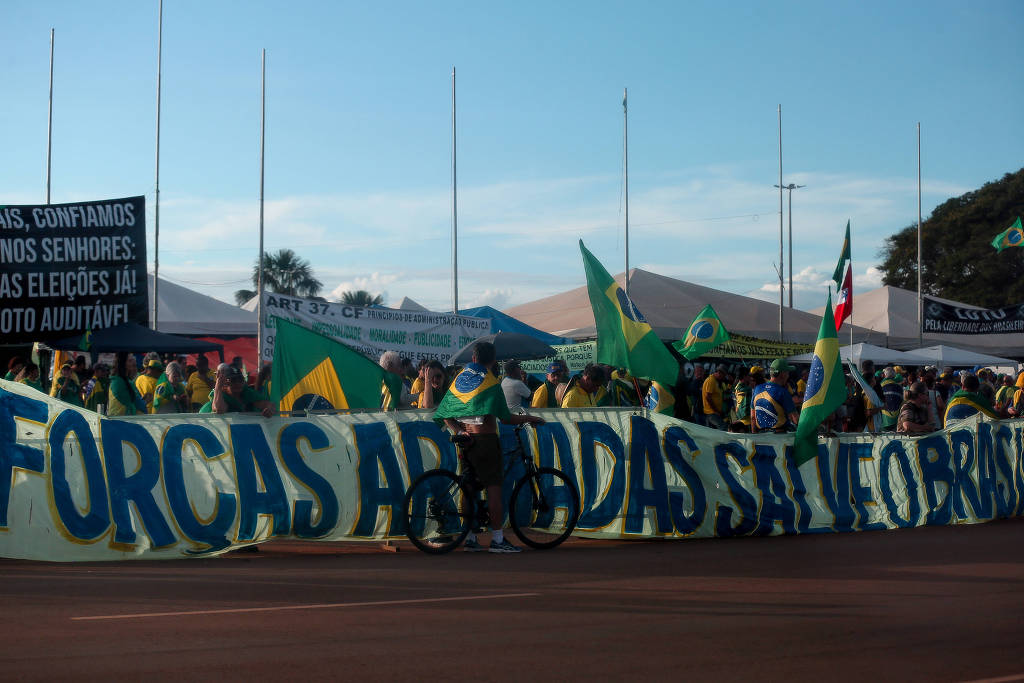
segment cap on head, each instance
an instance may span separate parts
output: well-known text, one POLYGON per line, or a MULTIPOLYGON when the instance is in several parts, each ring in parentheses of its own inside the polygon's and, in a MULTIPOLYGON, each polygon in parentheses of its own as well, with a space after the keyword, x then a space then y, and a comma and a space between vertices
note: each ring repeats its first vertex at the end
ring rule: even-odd
POLYGON ((164 367, 163 363, 156 359, 151 359, 146 363, 145 367, 148 369, 153 369, 163 371, 164 367))
POLYGON ((229 381, 235 381, 244 382, 244 377, 240 369, 233 365, 229 365, 225 370, 225 375, 229 381))
POLYGON ((569 372, 566 364, 562 359, 557 359, 552 361, 547 368, 547 374, 554 374, 562 372, 569 372))
POLYGON ((777 374, 786 371, 791 371, 795 369, 795 367, 789 364, 785 358, 777 358, 771 363, 770 370, 772 374, 777 374))

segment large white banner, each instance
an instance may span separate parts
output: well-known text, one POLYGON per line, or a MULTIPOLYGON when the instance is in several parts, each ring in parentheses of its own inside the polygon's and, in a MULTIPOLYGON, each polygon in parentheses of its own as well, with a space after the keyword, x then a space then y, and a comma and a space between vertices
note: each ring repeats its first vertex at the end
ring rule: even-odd
POLYGON ((264 293, 262 314, 260 322, 260 334, 263 339, 263 360, 272 362, 275 336, 272 317, 285 318, 314 331, 342 342, 375 360, 385 351, 394 350, 415 362, 422 358, 435 359, 447 365, 455 353, 478 337, 490 334, 491 319, 431 312, 355 306, 334 302, 328 302, 264 293))
MULTIPOLYGON (((182 415, 110 419, 60 402, 23 385, 0 381, 0 556, 55 561, 196 557, 275 537, 330 540, 404 539, 401 503, 410 480, 436 466, 456 469, 457 457, 446 433, 421 411, 265 419, 258 416, 182 415)), ((560 467, 577 483, 582 501, 578 535, 608 538, 682 538, 843 532, 979 522, 1024 512, 1023 421, 972 421, 922 437, 853 435, 819 441, 819 456, 797 468, 791 457, 792 435, 732 435, 636 409, 537 411, 549 421, 529 434, 529 448, 539 465, 560 467)), ((519 473, 513 468, 505 479, 506 496, 519 473)), ((507 449, 514 437, 510 429, 501 435, 507 449)))

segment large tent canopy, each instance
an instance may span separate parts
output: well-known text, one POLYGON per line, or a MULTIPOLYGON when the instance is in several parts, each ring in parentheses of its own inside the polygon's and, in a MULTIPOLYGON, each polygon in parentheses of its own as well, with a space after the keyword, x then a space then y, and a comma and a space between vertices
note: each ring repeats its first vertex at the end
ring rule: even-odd
MULTIPOLYGON (((159 298, 157 313, 157 330, 165 333, 198 336, 226 337, 231 336, 257 336, 257 319, 255 313, 194 291, 161 278, 156 294, 159 298)), ((149 304, 151 312, 154 296, 153 275, 149 274, 149 304)))
MULTIPOLYGON (((928 362, 913 354, 864 343, 851 344, 840 348, 840 357, 844 362, 852 361, 859 370, 862 361, 869 360, 877 365, 902 364, 914 366, 924 364, 928 362)), ((814 353, 806 353, 789 357, 789 361, 799 363, 811 363, 814 353)))
POLYGON ((161 333, 135 323, 127 322, 113 327, 68 337, 48 344, 52 349, 71 350, 81 350, 91 352, 134 352, 143 353, 153 351, 161 353, 194 353, 208 351, 222 351, 223 347, 218 343, 197 340, 174 335, 161 333), (83 344, 83 338, 88 334, 88 342, 83 344))
POLYGON ((936 345, 910 351, 907 355, 920 359, 919 363, 925 362, 940 367, 963 367, 984 366, 1017 367, 1018 363, 1014 360, 945 345, 936 345))

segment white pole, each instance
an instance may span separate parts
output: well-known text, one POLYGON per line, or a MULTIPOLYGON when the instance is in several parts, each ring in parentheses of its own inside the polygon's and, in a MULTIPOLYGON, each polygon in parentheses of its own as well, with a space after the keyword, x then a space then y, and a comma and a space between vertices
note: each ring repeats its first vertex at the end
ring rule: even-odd
POLYGON ((624 88, 623 104, 624 116, 624 187, 625 209, 625 260, 624 283, 624 292, 628 298, 629 292, 629 222, 628 173, 628 119, 627 96, 627 89, 624 88))
POLYGON ((452 298, 452 308, 453 314, 458 314, 458 291, 457 224, 457 165, 456 161, 457 153, 456 126, 456 71, 453 65, 451 77, 452 99, 451 109, 452 113, 452 149, 451 153, 452 159, 452 298))
POLYGON ((923 347, 923 319, 922 276, 922 229, 921 210, 922 202, 921 197, 922 193, 921 186, 921 138, 920 121, 917 125, 918 176, 918 215, 917 248, 918 314, 919 348, 923 347))
POLYGON ((265 74, 266 52, 265 47, 262 51, 261 64, 261 116, 260 149, 259 196, 259 243, 257 281, 257 316, 259 337, 258 342, 258 367, 262 367, 265 342, 264 338, 263 319, 264 266, 264 171, 265 149, 265 74))
POLYGON ((155 177, 155 200, 154 223, 155 227, 154 248, 154 270, 153 289, 152 330, 158 330, 158 315, 159 301, 158 297, 159 281, 159 183, 160 157, 160 135, 162 44, 162 8, 163 0, 160 0, 158 12, 158 52, 157 75, 156 124, 155 177))
POLYGON ((782 129, 781 104, 778 104, 779 146, 779 237, 779 266, 778 271, 780 291, 779 294, 779 340, 784 342, 784 289, 783 244, 783 182, 782 129))
POLYGON ((51 200, 51 163, 52 141, 52 115, 53 93, 53 75, 54 53, 54 29, 51 27, 50 40, 49 88, 48 113, 47 150, 46 165, 46 204, 50 204, 51 200))

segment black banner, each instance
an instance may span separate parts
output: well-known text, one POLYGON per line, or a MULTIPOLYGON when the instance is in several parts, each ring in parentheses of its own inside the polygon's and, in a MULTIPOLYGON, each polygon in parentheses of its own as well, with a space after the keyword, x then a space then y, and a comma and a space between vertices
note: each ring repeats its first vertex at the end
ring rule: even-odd
POLYGON ((1024 304, 1020 304, 998 309, 985 309, 965 308, 943 303, 925 296, 923 324, 925 332, 959 334, 992 334, 1024 332, 1024 304))
POLYGON ((139 197, 64 204, 0 206, 0 340, 3 344, 54 340, 91 330, 108 328, 127 321, 148 325, 148 283, 146 270, 145 197, 139 197))

